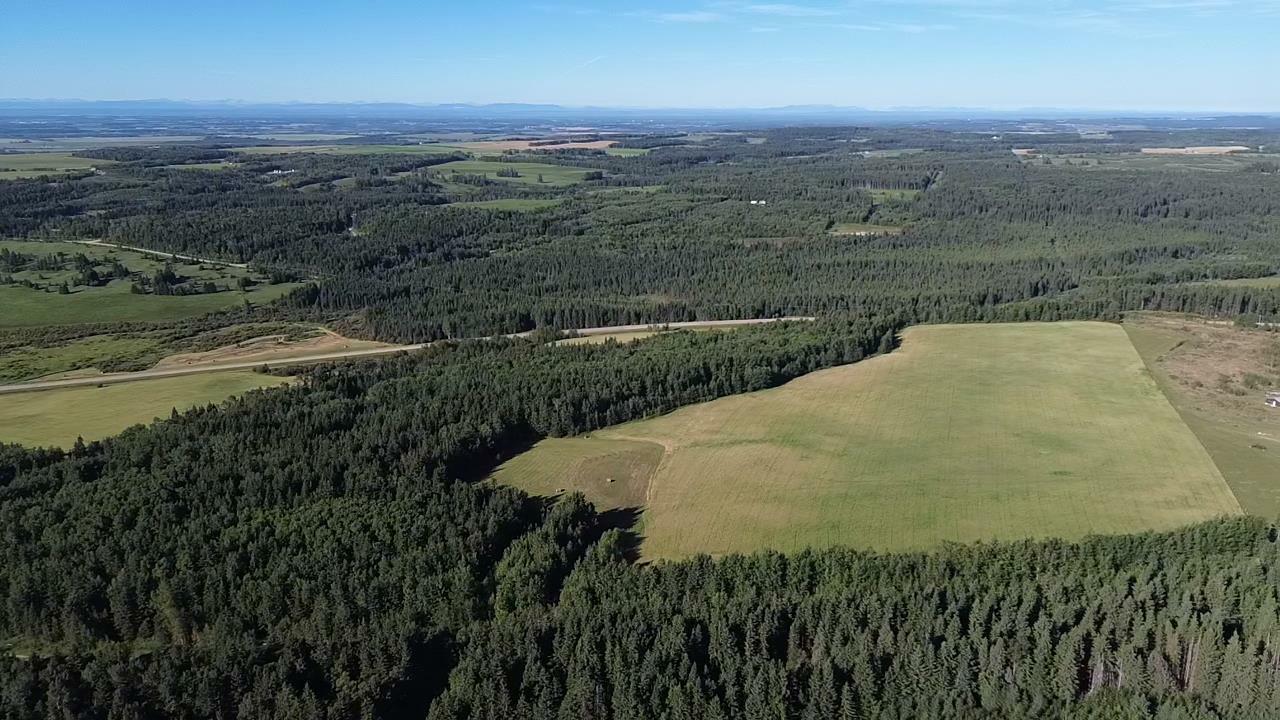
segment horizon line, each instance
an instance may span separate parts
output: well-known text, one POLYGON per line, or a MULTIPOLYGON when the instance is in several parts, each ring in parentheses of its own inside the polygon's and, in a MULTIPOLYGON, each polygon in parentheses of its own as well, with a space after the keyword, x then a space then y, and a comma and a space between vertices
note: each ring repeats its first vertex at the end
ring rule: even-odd
POLYGON ((0 104, 130 104, 163 103, 178 105, 219 105, 245 107, 264 106, 393 106, 427 108, 459 107, 480 109, 498 106, 555 108, 565 110, 600 110, 634 112, 656 111, 709 112, 748 112, 798 110, 835 112, 852 111, 871 113, 912 112, 985 112, 1014 113, 1018 112, 1103 113, 1154 115, 1194 114, 1199 115, 1249 115, 1280 116, 1280 109, 1166 108, 1082 106, 1008 106, 900 105, 878 106, 847 105, 828 103, 795 103, 780 105, 699 106, 695 105, 607 105, 528 101, 416 101, 394 100, 249 100, 230 98, 206 99, 155 97, 111 98, 51 97, 0 97, 0 104))

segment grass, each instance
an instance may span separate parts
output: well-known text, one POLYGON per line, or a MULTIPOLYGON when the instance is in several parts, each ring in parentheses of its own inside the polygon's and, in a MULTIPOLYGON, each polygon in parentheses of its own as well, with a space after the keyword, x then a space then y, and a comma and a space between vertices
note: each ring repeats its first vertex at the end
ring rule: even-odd
POLYGON ((1033 167, 1051 168, 1070 165, 1082 169, 1105 171, 1112 170, 1222 172, 1237 172, 1256 162, 1280 157, 1274 154, 1196 155, 1156 155, 1137 153, 1122 153, 1118 154, 1096 153, 1092 154, 1058 155, 1034 155, 1022 157, 1023 162, 1033 167))
POLYGON ((643 330, 573 337, 559 340, 554 344, 563 345, 584 345, 603 344, 611 340, 620 343, 632 342, 660 334, 660 330, 643 330))
MULTIPOLYGON (((71 269, 45 271, 28 270, 11 274, 15 280, 29 280, 45 289, 30 288, 18 285, 0 286, 0 327, 28 327, 103 322, 142 321, 164 321, 192 317, 241 305, 246 301, 258 304, 270 303, 300 285, 292 283, 255 285, 246 292, 231 290, 208 294, 162 296, 151 294, 132 294, 130 279, 118 279, 99 287, 73 286, 70 294, 60 295, 53 289, 66 280, 70 286, 76 273, 71 269)), ((29 255, 41 256, 60 252, 70 256, 82 253, 95 261, 99 272, 105 272, 111 258, 116 258, 133 272, 150 275, 165 265, 164 258, 111 247, 60 242, 0 241, 0 247, 29 255)), ((253 274, 241 268, 200 264, 178 264, 174 267, 179 274, 200 281, 207 280, 221 286, 232 286, 239 277, 253 274)))
POLYGON ((627 148, 614 147, 604 149, 607 155, 622 157, 632 157, 641 156, 649 153, 651 149, 643 148, 627 148))
POLYGON ((476 175, 482 175, 491 180, 538 185, 538 176, 542 175, 545 186, 566 186, 581 182, 590 169, 586 169, 538 163, 520 163, 473 160, 464 160, 446 163, 432 167, 433 174, 442 174, 446 176, 453 173, 476 175), (520 177, 512 178, 498 177, 497 172, 504 169, 514 169, 520 173, 520 177))
POLYGON ((143 366, 150 365, 164 355, 164 344, 159 340, 148 338, 132 338, 103 335, 95 336, 53 347, 23 347, 6 350, 0 354, 0 382, 12 382, 32 379, 79 370, 86 370, 127 361, 135 361, 143 366))
POLYGON ((452 206, 479 208, 498 210, 525 211, 534 211, 552 207, 561 203, 561 199, 497 199, 495 200, 452 202, 452 206))
MULTIPOLYGON (((1270 518, 1280 515, 1280 411, 1271 411, 1260 404, 1261 392, 1250 392, 1241 398, 1221 392, 1214 386, 1195 382, 1184 369, 1184 377, 1174 377, 1165 359, 1176 349, 1183 352, 1185 343, 1197 343, 1195 338, 1171 325, 1151 323, 1142 318, 1127 318, 1124 328, 1158 384, 1217 465, 1245 511, 1270 518)), ((1210 357, 1205 374, 1217 376, 1231 360, 1243 354, 1239 348, 1221 348, 1232 359, 1210 357)), ((1225 335, 1245 332, 1232 328, 1224 328, 1208 344, 1221 346, 1225 335)))
POLYGON ((112 164, 112 161, 77 157, 69 154, 48 152, 38 152, 34 153, 0 153, 0 180, 6 180, 64 174, 69 172, 85 170, 112 164))
POLYGON ((131 293, 129 280, 116 280, 103 287, 81 289, 66 295, 14 286, 0 287, 0 306, 6 310, 0 317, 0 327, 28 327, 90 323, 165 321, 194 317, 240 305, 246 301, 262 304, 276 300, 298 285, 294 284, 261 285, 247 292, 233 291, 182 296, 163 296, 131 293))
POLYGON ((500 466, 493 478, 543 496, 578 489, 606 508, 623 466, 647 461, 645 492, 629 489, 626 502, 643 507, 641 552, 648 558, 846 545, 887 550, 922 549, 941 543, 1165 529, 1241 510, 1212 460, 1158 388, 1122 328, 1110 324, 1077 322, 1049 324, 922 326, 906 331, 900 350, 858 364, 816 372, 776 389, 725 398, 597 432, 586 438, 549 439, 500 466))
POLYGON ((212 373, 150 380, 100 387, 83 387, 0 395, 0 441, 30 445, 70 447, 78 435, 89 441, 114 435, 133 425, 168 416, 174 408, 181 410, 208 403, 217 403, 252 389, 285 383, 288 379, 244 371, 240 372, 212 373))

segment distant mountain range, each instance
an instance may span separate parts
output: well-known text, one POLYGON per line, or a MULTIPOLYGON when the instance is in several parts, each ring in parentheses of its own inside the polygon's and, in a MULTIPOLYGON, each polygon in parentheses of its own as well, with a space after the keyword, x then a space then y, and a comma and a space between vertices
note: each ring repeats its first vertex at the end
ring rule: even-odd
POLYGON ((53 115, 64 114, 118 116, 138 115, 272 117, 331 117, 398 118, 421 120, 526 120, 530 121, 609 120, 641 121, 683 120, 732 121, 755 120, 874 122, 980 119, 1013 119, 1155 118, 1276 117, 1262 114, 1162 111, 1127 111, 1060 108, 1031 108, 1007 109, 940 107, 909 107, 882 109, 828 105, 797 105, 757 108, 638 108, 519 103, 472 104, 464 103, 422 104, 376 102, 352 103, 193 101, 159 99, 133 100, 0 99, 0 116, 53 115))

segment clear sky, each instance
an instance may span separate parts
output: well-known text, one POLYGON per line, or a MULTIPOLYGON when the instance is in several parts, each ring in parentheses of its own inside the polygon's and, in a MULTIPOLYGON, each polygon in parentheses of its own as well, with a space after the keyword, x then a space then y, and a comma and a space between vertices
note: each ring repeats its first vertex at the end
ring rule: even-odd
POLYGON ((114 99, 154 98, 265 101, 520 102, 653 107, 754 107, 805 103, 867 106, 1053 107, 1086 109, 1280 111, 1280 0, 797 0, 793 2, 739 0, 457 0, 208 0, 0 0, 0 24, 6 28, 0 50, 0 97, 114 99))

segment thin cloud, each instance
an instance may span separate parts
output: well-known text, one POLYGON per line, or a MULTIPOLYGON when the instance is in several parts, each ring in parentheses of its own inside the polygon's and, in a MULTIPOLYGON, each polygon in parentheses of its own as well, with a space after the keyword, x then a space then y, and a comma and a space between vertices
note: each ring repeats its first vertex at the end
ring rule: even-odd
POLYGON ((828 8, 782 3, 764 3, 741 6, 741 10, 748 13, 789 17, 814 17, 833 16, 841 14, 839 11, 828 8))
POLYGON ((717 22, 723 19, 724 16, 718 13, 707 11, 688 11, 686 12, 674 12, 660 13, 655 16, 658 20, 665 22, 684 23, 706 23, 717 22))

